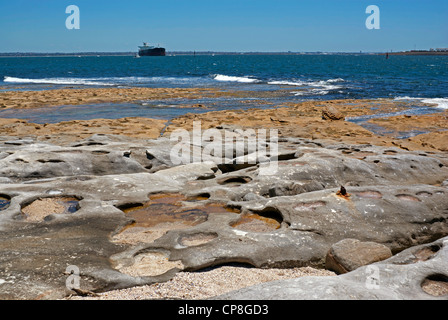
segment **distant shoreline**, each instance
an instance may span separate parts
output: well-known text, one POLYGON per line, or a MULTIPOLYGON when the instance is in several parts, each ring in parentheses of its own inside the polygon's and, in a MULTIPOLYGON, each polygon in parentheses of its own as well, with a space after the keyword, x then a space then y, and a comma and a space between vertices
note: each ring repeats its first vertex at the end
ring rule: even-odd
MULTIPOLYGON (((376 55, 384 53, 372 52, 225 52, 203 51, 167 51, 166 56, 189 55, 202 55, 200 56, 209 55, 376 55)), ((0 57, 75 57, 79 56, 83 57, 90 56, 135 56, 136 52, 90 52, 68 53, 38 53, 30 52, 28 53, 17 52, 13 53, 0 53, 0 57)))
MULTIPOLYGON (((416 56, 414 55, 437 56, 448 56, 448 51, 413 51, 391 52, 312 52, 235 52, 226 52, 204 51, 167 51, 166 56, 173 56, 195 55, 199 56, 222 55, 405 55, 416 56)), ((136 52, 90 52, 58 53, 60 52, 51 53, 21 52, 16 52, 12 53, 0 53, 0 57, 86 57, 91 56, 95 57, 108 56, 135 56, 136 52)))
MULTIPOLYGON (((429 55, 433 56, 435 55, 439 56, 448 55, 448 51, 441 52, 433 51, 407 51, 405 52, 395 52, 387 53, 387 54, 392 55, 429 55)), ((383 55, 387 55, 384 52, 383 55)))

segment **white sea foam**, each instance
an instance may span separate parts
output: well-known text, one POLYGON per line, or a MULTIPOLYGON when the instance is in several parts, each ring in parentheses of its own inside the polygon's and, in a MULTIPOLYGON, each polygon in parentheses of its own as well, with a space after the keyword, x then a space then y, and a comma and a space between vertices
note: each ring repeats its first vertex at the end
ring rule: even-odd
POLYGON ((428 98, 422 100, 423 103, 432 104, 436 104, 438 108, 448 109, 448 98, 428 98))
POLYGON ((293 91, 292 93, 296 96, 302 96, 310 94, 306 91, 293 91))
POLYGON ((255 83, 260 82, 260 80, 252 78, 247 77, 243 77, 231 76, 218 74, 214 76, 214 79, 218 81, 236 82, 247 83, 255 83))
MULTIPOLYGON (((302 81, 298 80, 290 81, 269 81, 268 84, 275 85, 301 86, 302 87, 312 87, 321 88, 321 94, 327 94, 329 90, 334 90, 341 89, 344 87, 339 85, 335 85, 332 83, 345 82, 345 80, 341 78, 337 78, 335 79, 324 80, 316 81, 302 81)), ((310 90, 315 92, 318 92, 313 89, 310 90)), ((299 95, 303 95, 300 91, 299 95)))
POLYGON ((297 96, 314 95, 325 95, 329 94, 333 90, 339 90, 338 92, 341 93, 340 89, 344 89, 344 86, 338 85, 334 83, 345 82, 345 80, 341 78, 337 78, 333 79, 324 80, 316 81, 302 81, 298 80, 290 81, 271 81, 267 84, 278 85, 282 85, 297 86, 305 88, 300 91, 293 91, 292 93, 297 96))
POLYGON ((308 85, 315 87, 321 87, 327 90, 334 90, 343 88, 342 86, 334 85, 328 83, 333 83, 338 81, 330 81, 331 79, 326 81, 324 80, 312 82, 309 82, 308 85))
POLYGON ((3 81, 7 83, 34 84, 44 84, 67 85, 79 85, 110 86, 122 86, 140 84, 149 84, 153 83, 157 84, 161 83, 170 84, 187 84, 204 82, 207 78, 193 77, 166 77, 162 76, 154 77, 140 77, 136 76, 122 77, 109 77, 87 78, 64 77, 35 79, 27 78, 21 78, 5 76, 3 81))
POLYGON ((402 100, 419 100, 422 98, 413 98, 408 96, 404 96, 402 97, 396 97, 393 99, 398 101, 402 100))
POLYGON ((3 81, 9 83, 24 83, 47 84, 51 84, 74 85, 103 85, 110 86, 115 84, 111 83, 99 81, 97 81, 101 79, 76 78, 44 78, 38 79, 20 78, 5 76, 3 81))
POLYGON ((315 89, 311 90, 313 94, 318 95, 325 95, 329 93, 329 90, 319 89, 315 89))
POLYGON ((327 95, 329 92, 329 90, 321 89, 310 89, 312 90, 296 91, 291 92, 296 96, 314 95, 327 95))
POLYGON ((330 83, 341 82, 345 82, 345 80, 341 78, 337 78, 335 79, 330 79, 326 81, 330 83))
POLYGON ((444 109, 448 109, 448 98, 418 98, 406 96, 402 96, 404 97, 395 97, 394 100, 401 101, 417 101, 426 104, 435 105, 435 107, 444 109))
POLYGON ((267 83, 271 85, 280 85, 297 86, 304 86, 308 84, 306 82, 298 81, 271 81, 267 83))

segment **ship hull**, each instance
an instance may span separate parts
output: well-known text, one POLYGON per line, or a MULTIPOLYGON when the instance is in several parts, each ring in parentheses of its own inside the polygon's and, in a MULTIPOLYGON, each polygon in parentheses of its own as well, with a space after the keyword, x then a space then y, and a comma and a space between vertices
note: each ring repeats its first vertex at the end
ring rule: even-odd
POLYGON ((141 56, 164 56, 166 55, 165 48, 154 48, 150 49, 147 49, 139 50, 138 54, 141 56))

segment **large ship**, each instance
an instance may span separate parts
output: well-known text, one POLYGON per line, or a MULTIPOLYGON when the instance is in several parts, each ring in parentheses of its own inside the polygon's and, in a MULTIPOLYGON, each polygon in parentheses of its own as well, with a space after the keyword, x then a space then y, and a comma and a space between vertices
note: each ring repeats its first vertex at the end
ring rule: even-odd
POLYGON ((165 48, 164 48, 157 46, 149 46, 148 43, 144 42, 143 45, 144 46, 139 46, 138 56, 165 56, 165 48))

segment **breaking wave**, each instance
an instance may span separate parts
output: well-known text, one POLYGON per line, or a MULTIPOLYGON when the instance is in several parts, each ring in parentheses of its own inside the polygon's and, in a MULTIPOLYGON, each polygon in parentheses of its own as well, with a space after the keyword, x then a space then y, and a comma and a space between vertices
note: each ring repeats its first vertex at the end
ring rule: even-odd
POLYGON ((7 83, 20 83, 27 84, 25 83, 44 84, 50 84, 73 85, 102 85, 111 86, 116 84, 110 83, 100 80, 102 79, 78 78, 44 78, 38 79, 20 78, 5 76, 3 81, 7 83))
POLYGON ((306 81, 293 79, 291 80, 262 80, 247 76, 243 77, 218 74, 217 75, 213 75, 213 79, 219 81, 228 82, 251 83, 274 85, 284 86, 299 87, 303 90, 292 93, 298 96, 303 95, 325 95, 330 93, 330 91, 345 89, 346 87, 343 85, 338 84, 346 81, 341 78, 330 79, 326 80, 314 81, 310 80, 306 81))
POLYGON ((337 78, 335 79, 324 80, 318 81, 303 81, 299 80, 291 81, 271 81, 267 84, 278 85, 301 86, 325 86, 331 84, 329 83, 345 82, 345 80, 341 78, 337 78))
POLYGON ((416 101, 427 104, 435 105, 437 108, 448 109, 448 98, 418 98, 405 96, 403 97, 397 97, 393 99, 396 100, 401 101, 399 100, 408 101, 416 101))
POLYGON ((341 78, 335 78, 337 79, 332 79, 316 81, 303 81, 299 80, 289 81, 290 80, 284 81, 283 80, 277 81, 269 81, 268 84, 273 85, 279 85, 294 86, 301 87, 302 90, 293 92, 295 96, 318 95, 325 95, 330 93, 330 91, 345 89, 346 87, 342 85, 335 85, 335 83, 345 82, 345 80, 341 78))
MULTIPOLYGON (((205 76, 185 76, 181 77, 171 76, 156 76, 148 77, 142 76, 85 78, 67 77, 29 78, 24 78, 5 76, 3 82, 13 84, 41 84, 64 85, 95 86, 165 86, 174 87, 207 86, 212 85, 216 81, 223 83, 258 84, 277 86, 288 86, 296 88, 298 90, 291 93, 297 96, 311 96, 326 95, 336 91, 342 94, 342 90, 347 88, 346 81, 341 78, 322 80, 275 79, 263 80, 250 76, 234 76, 219 74, 205 76)), ((442 105, 446 105, 447 101, 441 101, 442 105)))
POLYGON ((233 82, 252 83, 256 83, 261 82, 260 80, 252 78, 246 77, 231 76, 218 74, 214 76, 214 80, 221 81, 233 82))
POLYGON ((121 77, 109 77, 87 78, 62 77, 34 79, 5 76, 3 82, 7 83, 28 84, 42 84, 65 85, 105 86, 131 86, 150 85, 148 86, 157 85, 180 86, 198 86, 205 85, 211 81, 204 77, 186 77, 164 76, 142 77, 135 76, 121 77))

